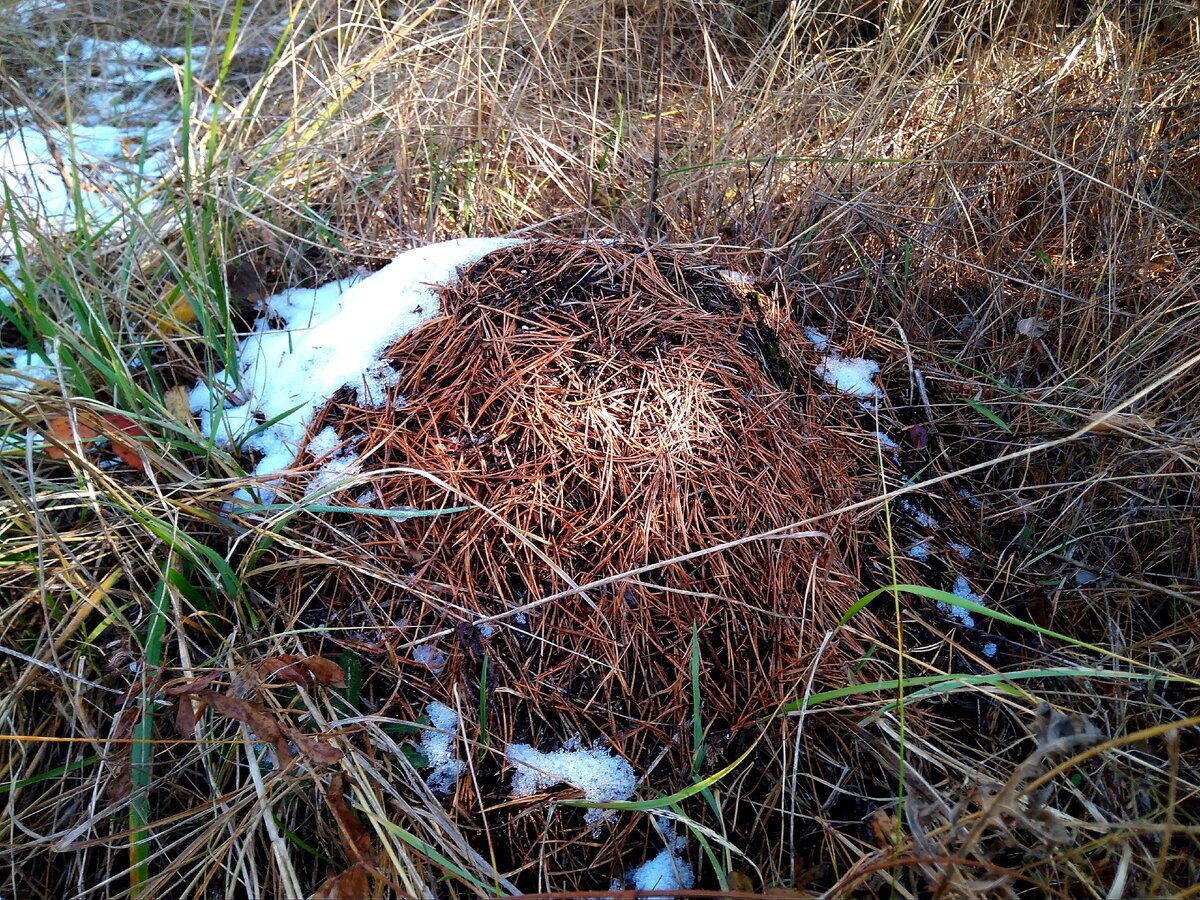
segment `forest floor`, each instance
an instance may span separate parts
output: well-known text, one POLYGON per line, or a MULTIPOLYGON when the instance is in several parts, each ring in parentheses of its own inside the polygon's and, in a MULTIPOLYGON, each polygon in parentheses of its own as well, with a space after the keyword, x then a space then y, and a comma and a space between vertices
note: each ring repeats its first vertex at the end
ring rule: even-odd
MULTIPOLYGON (((356 2, 336 4, 0 0, 0 737, 0 895, 19 897, 618 897, 653 888, 681 897, 1190 897, 1200 880, 1200 13, 1188 3, 784 2, 356 2), (580 420, 559 374, 535 383, 540 413, 493 420, 489 434, 409 428, 427 386, 445 414, 483 415, 495 373, 471 355, 496 334, 528 350, 522 327, 602 327, 638 394, 657 468, 630 475, 639 447, 618 436, 580 483, 539 470, 530 507, 497 487, 498 433, 580 420), (353 302, 335 349, 305 364, 329 383, 289 405, 303 379, 250 358, 276 339, 289 360, 353 302), (676 532, 618 523, 590 474, 680 517, 676 532), (712 361, 682 392, 659 380, 673 359, 638 343, 646 335, 712 361), (700 472, 685 453, 704 428, 754 461, 700 472), (424 268, 402 252, 457 238, 514 238, 424 268), (707 420, 705 391, 796 429, 726 428, 734 406, 707 420), (388 398, 383 419, 340 368, 351 347, 388 398), (559 542, 568 515, 592 515, 593 544, 559 542), (695 411, 682 444, 653 397, 695 411), (564 326, 561 297, 590 310, 564 326), (374 317, 401 297, 411 319, 374 317)), ((522 379, 563 356, 551 346, 535 368, 509 363, 505 411, 535 393, 522 379)))

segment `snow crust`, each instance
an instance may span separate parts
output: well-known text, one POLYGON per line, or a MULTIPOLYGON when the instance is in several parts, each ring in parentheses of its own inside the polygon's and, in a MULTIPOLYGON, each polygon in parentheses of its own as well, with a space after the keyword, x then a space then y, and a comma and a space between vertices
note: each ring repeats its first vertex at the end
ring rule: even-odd
POLYGON ((450 793, 466 768, 466 763, 458 759, 455 750, 455 736, 457 732, 459 719, 455 711, 444 704, 434 701, 425 708, 433 727, 424 731, 420 743, 420 750, 432 768, 432 772, 426 777, 426 782, 434 792, 445 795, 450 793))
MULTIPOLYGON (((439 313, 439 306, 434 286, 451 282, 460 268, 494 251, 520 244, 520 240, 479 238, 448 241, 408 251, 368 277, 343 279, 317 288, 294 288, 268 299, 254 332, 239 347, 237 372, 218 372, 212 384, 199 383, 190 395, 191 410, 198 414, 202 432, 221 446, 236 445, 262 454, 253 474, 268 482, 294 463, 315 410, 343 387, 353 389, 364 406, 378 406, 399 377, 380 355, 399 338, 439 313)), ((326 463, 325 477, 318 475, 316 488, 356 471, 357 458, 344 454, 326 463)))
POLYGON ((932 516, 919 509, 918 507, 906 498, 902 497, 897 501, 901 508, 910 516, 922 526, 931 531, 937 531, 940 527, 940 523, 932 516))
POLYGON ((415 662, 428 668, 432 674, 438 675, 445 669, 448 659, 445 653, 437 649, 431 643, 417 645, 412 652, 412 657, 415 662))

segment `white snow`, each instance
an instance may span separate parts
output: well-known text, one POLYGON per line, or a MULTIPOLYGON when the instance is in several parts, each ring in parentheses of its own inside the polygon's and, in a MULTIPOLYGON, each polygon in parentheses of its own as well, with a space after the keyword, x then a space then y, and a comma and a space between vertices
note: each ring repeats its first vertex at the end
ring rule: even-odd
POLYGON ((446 654, 438 650, 431 644, 420 644, 412 650, 412 659, 419 664, 426 666, 434 675, 440 674, 444 669, 448 660, 446 654))
POLYGON ((967 500, 970 505, 974 508, 979 509, 983 508, 983 502, 974 495, 966 488, 960 488, 958 492, 960 496, 967 500))
POLYGON ((827 349, 831 341, 829 337, 818 329, 811 327, 806 327, 804 331, 806 337, 818 352, 822 352, 827 349))
POLYGON ((907 499, 902 497, 898 502, 901 508, 910 516, 922 526, 932 531, 936 531, 940 528, 940 524, 935 518, 919 509, 917 506, 907 499))
POLYGON ((931 545, 929 541, 921 541, 909 548, 907 555, 912 558, 925 562, 929 558, 931 545))
MULTIPOLYGON (((243 341, 238 354, 238 373, 218 372, 215 390, 202 382, 191 393, 191 409, 199 415, 202 431, 223 446, 234 444, 261 454, 254 474, 267 483, 294 463, 314 411, 344 386, 355 390, 364 406, 378 405, 399 376, 379 356, 400 337, 436 315, 440 311, 433 285, 451 282, 460 268, 494 251, 519 244, 519 239, 455 239, 408 251, 377 272, 362 279, 348 278, 315 289, 295 288, 270 298, 253 334, 243 341)), ((338 473, 343 477, 356 461, 345 461, 338 473)))
POLYGON ((656 856, 626 873, 623 884, 613 886, 612 890, 619 890, 628 885, 639 891, 678 889, 688 890, 694 886, 695 878, 692 867, 680 854, 686 847, 686 838, 680 837, 675 839, 673 846, 666 847, 656 856))
MULTIPOLYGON (((526 744, 509 744, 506 753, 506 762, 513 767, 512 796, 517 798, 530 796, 562 783, 566 783, 581 790, 587 800, 600 802, 625 800, 632 795, 636 787, 635 773, 632 766, 625 760, 599 747, 582 749, 580 735, 575 735, 558 751, 543 753, 526 744)), ((590 809, 585 814, 585 823, 594 826, 606 820, 606 810, 590 809)))
POLYGON ((314 493, 320 489, 359 473, 362 468, 361 457, 350 448, 362 439, 357 439, 349 444, 343 443, 333 428, 327 426, 309 440, 307 449, 312 456, 322 464, 310 482, 309 492, 314 493))
POLYGON ((960 543, 955 542, 951 542, 950 547, 963 559, 968 559, 972 556, 974 551, 969 547, 960 543))
MULTIPOLYGON (((35 122, 25 108, 0 109, 0 196, 9 191, 16 211, 16 228, 9 222, 0 230, 0 265, 15 254, 16 246, 34 243, 27 216, 38 230, 63 233, 75 230, 79 216, 94 230, 116 223, 135 209, 148 216, 159 196, 152 186, 174 163, 176 156, 169 148, 181 114, 174 82, 185 51, 181 48, 154 48, 136 40, 106 41, 80 36, 68 42, 56 59, 59 66, 71 71, 72 99, 70 125, 35 122), (158 88, 161 82, 170 82, 165 90, 158 88)), ((204 56, 208 48, 193 47, 193 59, 204 56)))
MULTIPOLYGON (((950 618, 957 621, 967 627, 975 627, 975 621, 972 614, 968 610, 938 600, 937 606, 950 618)), ((959 573, 956 578, 952 593, 961 599, 983 605, 985 600, 972 590, 966 578, 959 573)))
POLYGON ((900 450, 899 444, 887 434, 883 432, 875 431, 873 435, 884 449, 895 452, 900 450))
POLYGON ((0 375, 0 390, 29 390, 35 380, 52 381, 56 379, 55 356, 51 351, 46 351, 49 363, 39 355, 24 348, 10 348, 0 347, 0 369, 6 370, 0 375))
POLYGON ((834 350, 815 369, 816 374, 839 391, 874 400, 879 398, 883 395, 871 379, 879 373, 879 364, 874 361, 860 358, 842 357, 834 350))
POLYGON ((987 657, 992 658, 996 656, 998 650, 997 643, 988 641, 982 647, 983 654, 987 657))
POLYGON ((457 758, 455 751, 455 738, 458 726, 458 717, 454 710, 439 702, 433 701, 425 708, 433 727, 424 731, 420 743, 420 750, 433 769, 426 779, 426 783, 437 793, 449 794, 466 768, 465 762, 457 758))

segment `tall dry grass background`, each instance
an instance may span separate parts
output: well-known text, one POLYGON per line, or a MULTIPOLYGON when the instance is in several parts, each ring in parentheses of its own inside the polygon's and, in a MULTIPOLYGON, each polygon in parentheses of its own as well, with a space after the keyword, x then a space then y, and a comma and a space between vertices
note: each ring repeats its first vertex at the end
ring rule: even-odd
MULTIPOLYGON (((22 264, 3 341, 56 347, 58 375, 0 393, 3 475, 0 742, 0 895, 54 897, 456 896, 578 890, 590 896, 660 847, 652 810, 688 836, 701 887, 727 896, 1186 897, 1200 881, 1198 578, 1200 105, 1200 13, 1188 2, 635 2, 158 4, 71 0, 0 28, 0 98, 54 124, 87 107, 81 82, 54 64, 54 43, 81 34, 211 48, 155 100, 186 111, 191 152, 151 190, 163 201, 123 233, 41 234, 22 264), (646 778, 642 801, 609 836, 558 845, 548 823, 572 809, 433 796, 412 749, 420 724, 394 718, 388 701, 425 676, 332 642, 320 649, 346 677, 284 662, 311 653, 321 597, 278 592, 279 571, 321 565, 292 517, 227 517, 220 510, 249 462, 205 443, 180 405, 180 391, 228 363, 257 296, 378 266, 401 248, 453 236, 622 237, 686 250, 746 271, 791 299, 794 323, 828 329, 848 351, 882 360, 881 428, 902 439, 913 482, 882 469, 877 494, 931 482, 923 501, 980 550, 969 573, 996 611, 994 659, 916 593, 886 592, 869 607, 894 630, 836 685, 805 694, 735 746, 691 721, 711 701, 682 706, 673 738, 709 745, 732 765, 646 778), (107 467, 60 430, 65 460, 50 460, 26 438, 57 420, 90 423, 114 408, 141 424, 140 467, 107 467), (292 762, 272 769, 263 753, 272 731, 292 762)), ((931 578, 902 554, 901 519, 862 497, 863 547, 895 543, 895 553, 854 558, 866 589, 931 578)), ((461 746, 483 773, 499 771, 469 685, 457 684, 461 746)))

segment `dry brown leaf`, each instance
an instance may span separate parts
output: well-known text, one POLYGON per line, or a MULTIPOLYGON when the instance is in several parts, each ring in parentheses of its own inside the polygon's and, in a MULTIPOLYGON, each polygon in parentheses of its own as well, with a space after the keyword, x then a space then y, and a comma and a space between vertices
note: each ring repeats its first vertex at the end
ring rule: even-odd
POLYGON ((319 656, 304 658, 287 654, 261 661, 256 667, 259 674, 265 678, 272 675, 303 687, 309 687, 313 685, 345 687, 345 678, 343 669, 338 664, 319 656))
POLYGON ((209 690, 195 691, 195 696, 207 703, 218 712, 227 717, 247 725, 259 740, 273 744, 280 762, 283 763, 293 758, 288 740, 284 735, 275 717, 262 705, 209 690))
POLYGON ((175 721, 175 727, 180 736, 187 739, 191 739, 195 737, 197 722, 196 714, 192 699, 187 697, 182 697, 177 702, 175 721))
POLYGON ((373 884, 368 866, 357 863, 341 873, 332 875, 323 882, 312 895, 312 900, 369 900, 373 900, 381 894, 372 890, 373 884))
POLYGON ((344 781, 339 773, 333 777, 325 794, 325 800, 338 826, 345 843, 348 857, 356 864, 364 863, 375 865, 375 856, 372 850, 372 838, 370 833, 364 828, 346 802, 344 794, 344 781))
POLYGON ((124 462, 132 467, 139 467, 141 463, 141 454, 136 440, 130 438, 146 437, 148 433, 137 423, 120 413, 105 413, 99 416, 98 426, 110 442, 113 452, 124 462))
POLYGON ((293 655, 286 654, 277 657, 273 657, 262 661, 255 666, 260 676, 265 679, 274 676, 302 687, 308 687, 310 683, 310 677, 302 659, 293 655))
POLYGON ((322 765, 333 765, 342 759, 344 753, 328 743, 321 742, 298 730, 292 729, 290 735, 293 742, 300 752, 315 762, 322 765))
MULTIPOLYGON (((47 423, 47 435, 52 439, 68 446, 74 446, 76 433, 81 444, 86 444, 100 437, 100 433, 81 422, 77 421, 73 429, 70 419, 63 414, 49 419, 47 423)), ((50 443, 46 448, 47 455, 52 459, 65 459, 68 453, 62 448, 50 443)))
POLYGON ((190 397, 188 389, 180 384, 167 390, 164 396, 164 402, 168 412, 174 420, 194 433, 200 434, 190 407, 190 397))
POLYGON ((215 681, 224 675, 223 671, 215 669, 188 680, 181 680, 162 689, 167 696, 177 696, 189 693, 194 694, 209 687, 215 681))
POLYGON ((304 665, 311 675, 314 683, 326 687, 333 687, 346 688, 344 669, 338 664, 321 656, 314 656, 304 660, 304 665))

